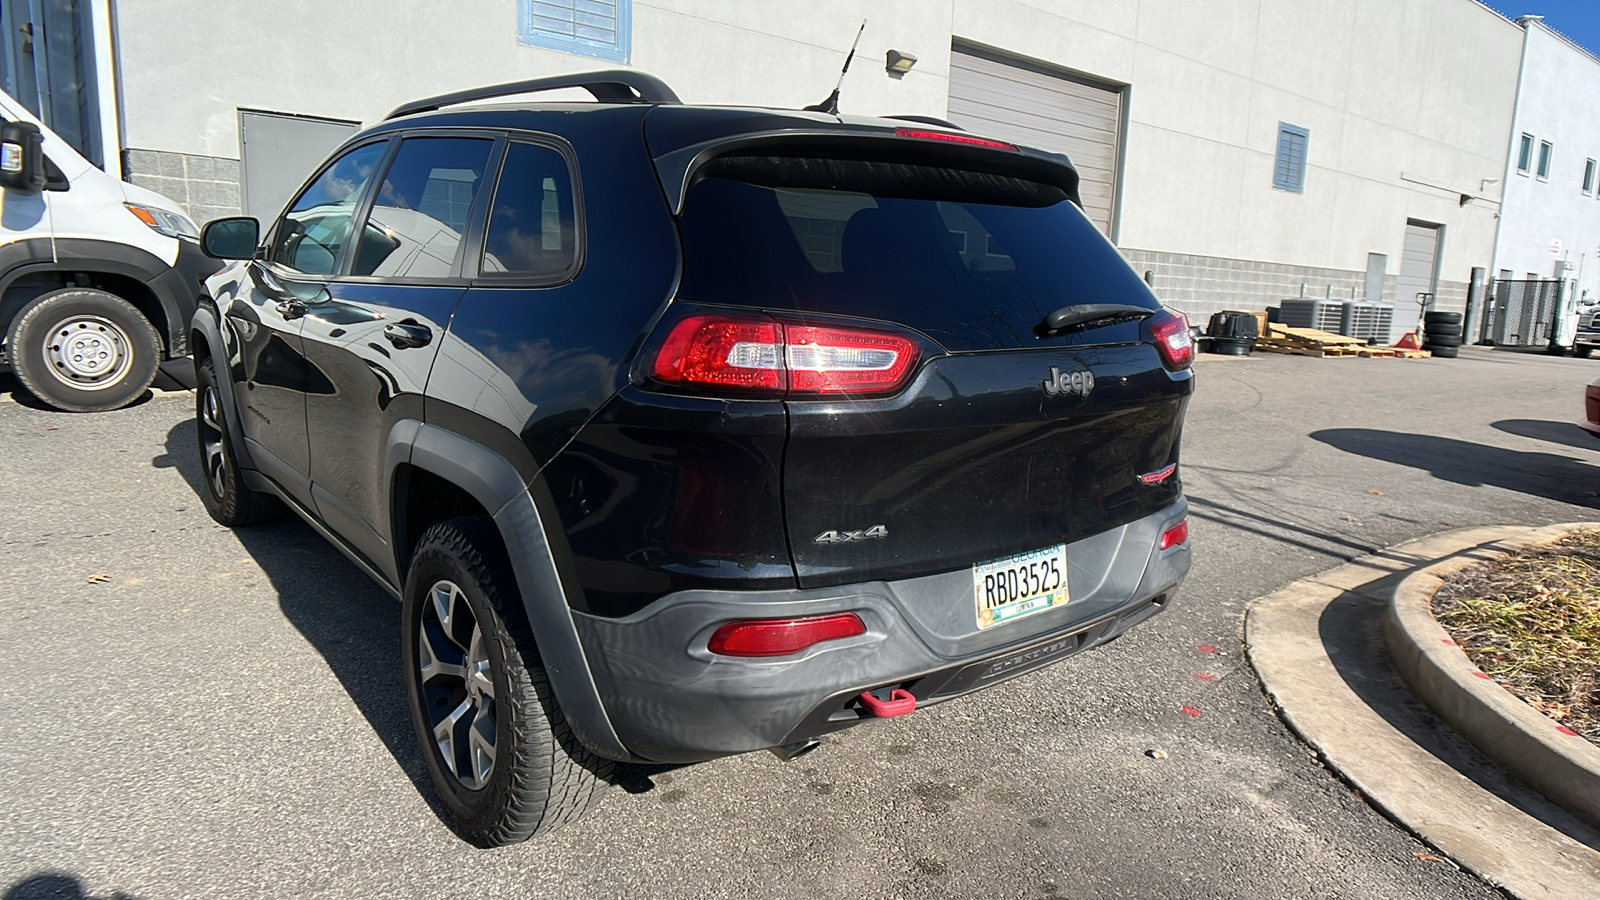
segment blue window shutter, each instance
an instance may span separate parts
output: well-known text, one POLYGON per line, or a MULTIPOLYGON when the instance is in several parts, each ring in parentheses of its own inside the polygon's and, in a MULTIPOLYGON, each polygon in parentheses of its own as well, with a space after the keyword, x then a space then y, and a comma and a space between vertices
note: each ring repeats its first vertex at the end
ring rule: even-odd
POLYGON ((620 62, 628 62, 631 54, 631 0, 518 0, 518 39, 519 43, 620 62))
POLYGON ((1280 123, 1274 169, 1273 184, 1275 188, 1295 192, 1303 192, 1309 135, 1308 129, 1280 123))

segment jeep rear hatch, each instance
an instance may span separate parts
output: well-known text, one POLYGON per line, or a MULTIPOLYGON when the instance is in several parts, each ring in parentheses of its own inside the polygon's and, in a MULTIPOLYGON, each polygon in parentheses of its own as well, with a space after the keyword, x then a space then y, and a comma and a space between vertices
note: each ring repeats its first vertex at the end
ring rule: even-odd
POLYGON ((703 161, 691 180, 679 220, 685 265, 670 328, 686 308, 699 307, 702 318, 675 330, 653 367, 659 379, 713 390, 782 392, 790 423, 782 477, 788 538, 799 582, 806 587, 929 574, 1071 542, 1162 510, 1179 495, 1177 478, 1140 479, 1176 464, 1183 408, 1191 389, 1185 360, 1164 361, 1151 329, 1178 324, 1068 197, 1064 179, 1038 180, 1011 175, 994 166, 970 166, 971 148, 951 147, 942 163, 921 148, 915 162, 896 162, 876 142, 857 158, 843 142, 826 150, 767 143, 703 161), (1055 331, 1047 327, 1052 313, 1101 303, 1109 313, 1055 331), (691 356, 703 352, 721 369, 693 368, 691 356))

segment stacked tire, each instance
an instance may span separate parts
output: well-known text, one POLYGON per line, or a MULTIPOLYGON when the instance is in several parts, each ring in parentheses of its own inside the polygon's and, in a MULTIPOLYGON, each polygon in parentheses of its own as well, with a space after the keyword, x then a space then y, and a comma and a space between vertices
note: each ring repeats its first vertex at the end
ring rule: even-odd
POLYGON ((1457 358, 1462 340, 1463 314, 1459 312, 1441 311, 1429 311, 1424 314, 1422 350, 1430 351, 1434 357, 1457 358))

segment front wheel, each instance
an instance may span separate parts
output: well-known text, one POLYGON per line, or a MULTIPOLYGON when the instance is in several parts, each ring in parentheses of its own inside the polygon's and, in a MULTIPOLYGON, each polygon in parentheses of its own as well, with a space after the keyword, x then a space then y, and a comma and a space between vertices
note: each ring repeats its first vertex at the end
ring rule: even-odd
POLYGON ((1573 355, 1578 358, 1590 358, 1594 349, 1594 345, 1588 344, 1575 344, 1573 348, 1573 355))
POLYGON ((250 488, 241 475, 229 432, 213 360, 207 358, 196 367, 196 427, 198 450, 204 483, 201 493, 206 509, 215 521, 225 526, 234 527, 257 524, 274 518, 282 508, 276 497, 250 488))
POLYGON ((141 396, 155 378, 161 342, 151 322, 129 302, 107 292, 85 288, 68 288, 40 296, 24 307, 12 324, 7 342, 13 367, 20 381, 38 400, 66 412, 95 412, 121 408, 141 396))
POLYGON ((468 516, 443 522, 426 531, 415 550, 402 601, 402 654, 412 718, 430 776, 463 837, 481 846, 501 846, 520 842, 577 820, 600 801, 614 763, 592 753, 576 739, 562 714, 536 650, 513 576, 491 519, 468 516))

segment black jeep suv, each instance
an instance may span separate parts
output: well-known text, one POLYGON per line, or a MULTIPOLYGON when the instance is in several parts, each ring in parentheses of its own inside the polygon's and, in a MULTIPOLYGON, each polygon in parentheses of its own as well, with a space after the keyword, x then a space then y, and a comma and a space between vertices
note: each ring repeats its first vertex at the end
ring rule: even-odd
POLYGON ((975 136, 931 119, 873 119, 784 110, 685 106, 656 78, 617 71, 507 85, 411 103, 340 147, 261 236, 254 218, 213 220, 202 238, 208 254, 237 261, 212 277, 192 330, 207 508, 220 523, 245 526, 287 504, 403 603, 403 660, 411 709, 429 770, 462 835, 483 845, 516 842, 574 819, 596 801, 615 761, 689 762, 768 747, 793 758, 830 731, 955 698, 1111 640, 1167 605, 1189 567, 1186 507, 1177 471, 1181 425, 1193 384, 1188 324, 1160 303, 1078 208, 1078 175, 1066 157, 975 136), (596 103, 459 104, 574 85, 588 88, 596 103))

